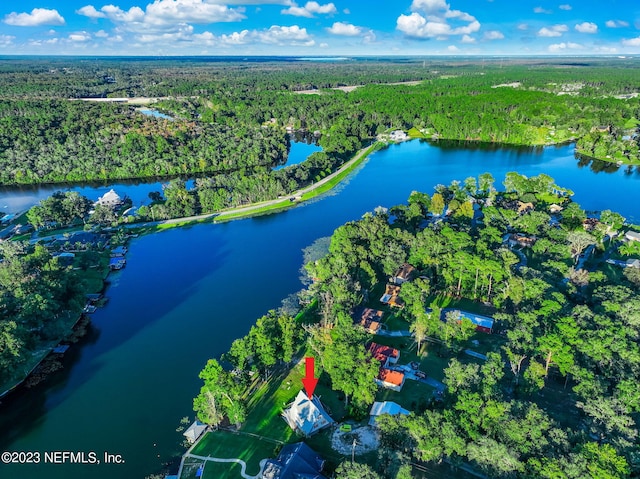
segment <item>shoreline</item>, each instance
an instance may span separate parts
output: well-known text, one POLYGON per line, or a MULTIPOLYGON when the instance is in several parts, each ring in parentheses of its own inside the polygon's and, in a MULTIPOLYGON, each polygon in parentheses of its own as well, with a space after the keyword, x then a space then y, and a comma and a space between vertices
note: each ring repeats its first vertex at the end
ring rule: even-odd
POLYGON ((377 141, 361 149, 349 160, 342 165, 339 169, 317 182, 279 198, 226 209, 216 212, 152 222, 146 222, 126 224, 120 226, 132 230, 153 228, 143 233, 148 234, 178 227, 192 226, 197 224, 211 222, 220 223, 282 211, 296 206, 312 199, 332 189, 338 185, 369 157, 369 155, 385 145, 377 141))
MULTIPOLYGON (((56 347, 67 341, 74 344, 78 341, 71 340, 78 326, 82 322, 83 318, 87 318, 90 324, 91 318, 84 310, 80 310, 77 314, 76 318, 70 326, 68 332, 63 336, 51 341, 45 346, 30 358, 35 360, 34 364, 29 362, 23 366, 23 371, 28 370, 24 372, 17 378, 12 378, 2 385, 4 391, 0 392, 0 400, 6 397, 20 388, 25 385, 26 382, 51 355, 56 347)), ((102 278, 102 287, 100 291, 103 292, 108 288, 108 278, 112 271, 108 268, 107 267, 102 278)), ((86 292, 85 296, 92 293, 86 292)), ((73 317, 73 313, 70 313, 70 317, 73 317)))
MULTIPOLYGON (((213 174, 225 174, 229 171, 195 171, 188 173, 159 175, 138 177, 124 176, 118 176, 103 178, 84 179, 72 181, 68 180, 51 182, 51 181, 44 182, 10 183, 0 184, 0 188, 27 188, 52 187, 69 188, 76 185, 93 186, 108 186, 119 182, 132 183, 143 183, 163 181, 178 178, 192 178, 205 176, 213 174)), ((490 146, 496 148, 540 148, 563 145, 573 143, 577 143, 580 138, 573 137, 562 141, 538 143, 514 143, 496 142, 468 139, 453 138, 436 134, 431 136, 410 136, 402 142, 417 140, 423 140, 436 142, 447 141, 490 146)), ((632 166, 640 166, 640 164, 618 159, 593 157, 584 153, 575 146, 574 153, 596 160, 616 164, 621 161, 621 166, 627 165, 632 166)), ((397 142, 388 142, 392 144, 397 142)))
MULTIPOLYGON (((314 198, 332 189, 357 168, 369 155, 380 147, 381 142, 375 142, 369 146, 360 150, 349 160, 342 165, 338 170, 319 181, 302 189, 292 193, 285 198, 281 198, 234 208, 225 211, 181 218, 176 218, 157 222, 121 225, 121 227, 131 230, 149 228, 154 228, 144 233, 150 234, 177 227, 191 226, 211 220, 215 223, 224 222, 285 210, 314 198), (299 198, 292 202, 289 197, 299 198)), ((66 339, 62 337, 44 350, 33 366, 23 375, 2 392, 0 392, 0 400, 20 388, 36 370, 49 356, 57 344, 66 339)), ((71 333, 83 316, 82 311, 71 327, 71 333)), ((106 282, 110 272, 109 270, 103 280, 103 290, 106 286, 106 282)))

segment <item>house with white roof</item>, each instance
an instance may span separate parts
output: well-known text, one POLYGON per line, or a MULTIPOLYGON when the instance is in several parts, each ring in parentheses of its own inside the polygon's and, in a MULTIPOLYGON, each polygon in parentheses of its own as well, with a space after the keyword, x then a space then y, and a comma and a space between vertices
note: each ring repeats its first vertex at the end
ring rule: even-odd
POLYGON ((115 207, 120 205, 123 201, 121 197, 112 189, 106 193, 96 201, 95 205, 98 206, 98 205, 111 207, 115 207))
POLYGON ((311 400, 302 389, 291 404, 283 411, 282 416, 290 427, 295 431, 307 437, 312 435, 322 429, 331 425, 334 421, 324 409, 318 398, 314 396, 311 400))
POLYGON ((190 444, 194 444, 207 429, 207 425, 204 424, 196 420, 191 425, 183 434, 186 438, 190 444))

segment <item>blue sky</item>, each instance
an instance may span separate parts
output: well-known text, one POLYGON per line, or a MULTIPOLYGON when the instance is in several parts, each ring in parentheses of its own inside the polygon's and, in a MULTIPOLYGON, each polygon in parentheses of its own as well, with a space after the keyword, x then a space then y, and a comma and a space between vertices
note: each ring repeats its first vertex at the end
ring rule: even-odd
POLYGON ((317 0, 53 0, 22 0, 18 2, 4 1, 0 6, 0 54, 155 55, 459 55, 548 54, 573 55, 606 54, 640 54, 640 2, 636 0, 521 0, 317 0))

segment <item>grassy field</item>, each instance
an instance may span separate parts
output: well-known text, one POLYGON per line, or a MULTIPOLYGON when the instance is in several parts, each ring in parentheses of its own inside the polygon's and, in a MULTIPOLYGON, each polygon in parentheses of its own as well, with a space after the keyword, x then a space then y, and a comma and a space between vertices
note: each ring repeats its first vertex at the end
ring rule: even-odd
MULTIPOLYGON (((276 451, 281 446, 274 442, 239 433, 219 430, 207 434, 192 451, 194 455, 228 459, 242 459, 247 465, 246 473, 250 475, 257 475, 260 470, 260 461, 264 459, 278 456, 276 451)), ((232 478, 240 478, 240 468, 239 464, 207 462, 204 468, 204 477, 214 479, 227 477, 232 478)), ((202 461, 194 458, 187 458, 185 462, 182 478, 186 479, 195 478, 195 474, 202 461)))
POLYGON ((414 127, 412 127, 407 133, 410 138, 415 138, 419 139, 426 138, 426 137, 421 131, 414 127))

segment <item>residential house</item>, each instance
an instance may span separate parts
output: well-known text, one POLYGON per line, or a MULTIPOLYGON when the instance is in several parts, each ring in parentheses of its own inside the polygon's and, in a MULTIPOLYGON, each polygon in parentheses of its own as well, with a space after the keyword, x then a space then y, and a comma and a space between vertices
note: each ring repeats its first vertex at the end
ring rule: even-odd
POLYGON ((415 267, 407 263, 401 265, 395 273, 393 277, 390 278, 390 282, 396 285, 401 285, 411 279, 416 270, 415 267))
POLYGON ((400 351, 398 349, 388 346, 372 342, 368 347, 368 352, 377 360, 381 363, 382 367, 387 367, 392 364, 396 364, 399 359, 400 355, 400 351))
POLYGON ((282 413, 283 417, 289 426, 295 431, 307 437, 312 435, 322 429, 331 425, 334 421, 324 409, 318 398, 314 396, 312 399, 309 399, 305 392, 301 390, 291 404, 282 413))
POLYGON ((583 222, 583 227, 586 231, 590 232, 595 230, 595 229, 600 223, 600 221, 596 218, 586 218, 583 222))
POLYGON ((370 412, 370 418, 369 425, 374 426, 376 425, 376 421, 378 417, 384 414, 395 415, 409 415, 410 411, 404 409, 398 404, 394 402, 387 401, 383 402, 374 402, 370 412))
POLYGON ((512 247, 516 246, 527 247, 532 247, 537 240, 537 238, 524 235, 519 233, 517 234, 510 234, 507 240, 508 244, 512 247))
POLYGON ((114 271, 115 270, 119 270, 126 266, 126 261, 124 258, 120 257, 113 257, 111 258, 110 259, 109 266, 110 270, 114 271))
POLYGON ((380 303, 386 304, 397 307, 402 307, 404 304, 399 297, 399 293, 402 287, 395 285, 387 284, 385 289, 385 293, 383 295, 380 299, 380 303))
POLYGON ((495 320, 492 318, 465 311, 447 308, 443 308, 441 314, 441 320, 445 320, 447 312, 456 311, 459 315, 459 320, 462 320, 464 318, 468 319, 476 326, 476 330, 482 332, 486 333, 491 334, 494 326, 495 320))
POLYGON ((640 259, 628 259, 626 262, 626 267, 639 268, 640 268, 640 259))
POLYGON ((98 205, 112 207, 116 207, 122 204, 123 199, 112 189, 106 193, 96 201, 95 205, 98 206, 98 205))
POLYGON ((207 429, 207 425, 204 424, 196 420, 191 425, 183 434, 187 440, 190 444, 194 444, 207 429))
POLYGON ((557 214, 561 212, 564 208, 561 206, 557 204, 552 204, 549 206, 549 210, 551 214, 557 214))
POLYGON ((639 232, 631 231, 627 231, 625 234, 625 238, 630 241, 636 241, 640 242, 640 234, 639 232))
POLYGON ((109 255, 113 258, 118 257, 124 257, 128 250, 126 246, 119 246, 111 250, 111 254, 109 255))
POLYGON ((364 327, 369 333, 376 334, 380 330, 382 317, 384 313, 379 310, 375 310, 371 308, 365 308, 358 313, 357 314, 355 320, 356 323, 364 327))
POLYGON ((304 443, 300 442, 295 444, 288 444, 283 447, 277 459, 270 459, 266 461, 261 477, 263 479, 327 479, 322 473, 325 463, 324 459, 304 443))
POLYGON ((375 380, 376 384, 377 384, 385 388, 400 392, 404 384, 405 380, 405 376, 404 372, 390 369, 384 367, 380 369, 379 374, 375 380))
POLYGON ((526 203, 519 200, 509 200, 503 199, 499 202, 499 206, 509 210, 515 211, 522 215, 523 214, 528 212, 534 210, 535 206, 529 202, 526 203))
POLYGON ((533 203, 528 202, 526 203, 519 201, 518 202, 517 209, 519 214, 524 214, 530 211, 533 211, 535 207, 534 207, 533 203))
POLYGON ((390 140, 395 141, 404 141, 408 139, 407 135, 404 131, 400 130, 394 130, 390 135, 390 140))

